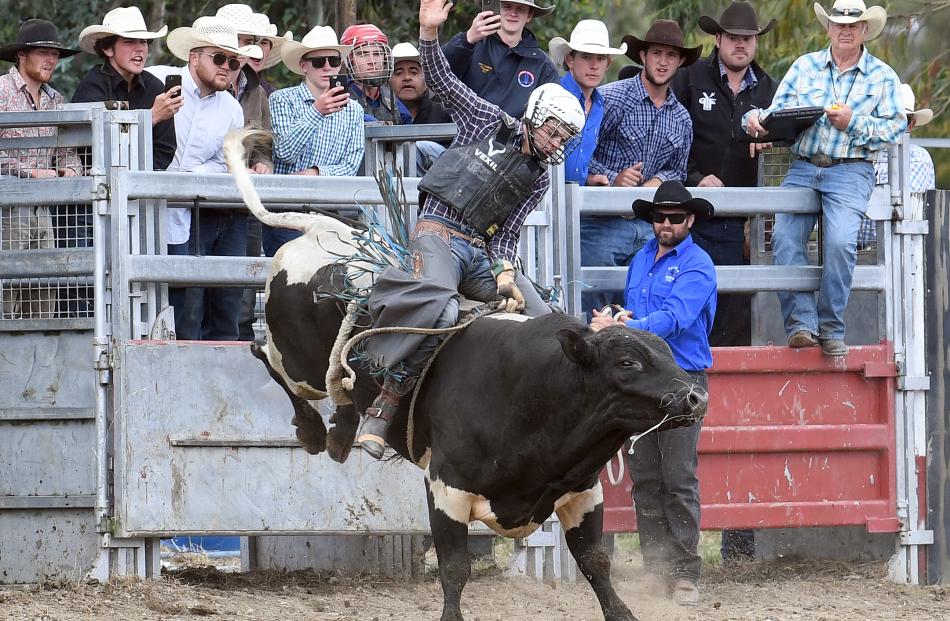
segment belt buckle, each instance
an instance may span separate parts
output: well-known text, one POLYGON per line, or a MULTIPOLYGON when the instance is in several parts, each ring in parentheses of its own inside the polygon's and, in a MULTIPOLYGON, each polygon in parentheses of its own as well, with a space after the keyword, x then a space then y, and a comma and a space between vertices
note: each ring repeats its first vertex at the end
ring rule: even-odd
POLYGON ((818 167, 823 168, 827 168, 833 166, 833 161, 831 157, 825 154, 819 152, 815 154, 809 158, 810 163, 818 167))

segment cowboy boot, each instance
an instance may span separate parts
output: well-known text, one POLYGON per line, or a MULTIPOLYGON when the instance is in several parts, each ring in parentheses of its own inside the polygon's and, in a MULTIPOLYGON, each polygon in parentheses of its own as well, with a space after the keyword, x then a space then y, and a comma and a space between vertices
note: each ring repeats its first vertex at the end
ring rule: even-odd
POLYGON ((408 391, 404 383, 392 381, 387 377, 380 393, 374 401, 371 407, 367 408, 357 441, 366 452, 376 459, 381 459, 385 450, 387 432, 393 417, 398 409, 401 398, 408 391))

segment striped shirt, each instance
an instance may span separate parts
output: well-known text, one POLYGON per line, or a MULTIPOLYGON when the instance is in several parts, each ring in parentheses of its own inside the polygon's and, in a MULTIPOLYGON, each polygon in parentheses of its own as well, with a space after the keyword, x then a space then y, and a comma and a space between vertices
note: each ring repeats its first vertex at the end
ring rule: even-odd
POLYGON ((343 110, 327 115, 320 114, 314 106, 315 98, 305 81, 298 86, 277 90, 269 97, 269 101, 274 137, 273 157, 276 174, 291 174, 318 166, 320 175, 333 176, 355 176, 358 172, 365 153, 363 110, 359 103, 351 98, 343 110))
POLYGON ((842 72, 837 69, 829 48, 801 56, 792 65, 779 85, 771 105, 763 111, 748 111, 743 118, 743 129, 747 127, 749 114, 759 112, 763 115, 781 109, 806 106, 817 106, 828 108, 837 103, 845 103, 853 109, 853 115, 845 131, 832 126, 826 115, 821 117, 808 129, 801 133, 791 148, 793 154, 808 158, 820 152, 833 158, 860 158, 873 162, 876 152, 897 141, 906 127, 906 120, 899 94, 900 79, 891 68, 864 49, 856 65, 842 72))
POLYGON ((600 88, 605 100, 605 110, 601 128, 599 143, 590 165, 589 174, 606 175, 612 185, 620 172, 642 161, 644 182, 656 177, 663 181, 674 180, 685 180, 688 156, 692 141, 692 122, 688 112, 677 100, 671 88, 667 90, 667 100, 658 108, 654 105, 639 76, 611 83, 600 88))
MULTIPOLYGON (((749 89, 754 88, 758 83, 758 79, 751 65, 747 67, 747 69, 740 84, 737 94, 749 89)), ((717 58, 720 72, 720 76, 723 83, 728 84, 728 76, 726 67, 718 57, 717 58)))
MULTIPOLYGON (((451 146, 461 146, 483 141, 496 132, 501 124, 501 108, 479 97, 453 74, 437 40, 419 40, 419 50, 426 81, 434 96, 450 114, 459 129, 451 146)), ((547 170, 535 183, 531 192, 511 213, 504 224, 488 243, 488 253, 494 259, 516 260, 521 228, 527 216, 542 200, 550 185, 550 177, 547 170)), ((462 214, 445 202, 433 196, 428 196, 419 217, 434 216, 463 224, 462 214)), ((515 133, 523 139, 523 123, 515 133)))

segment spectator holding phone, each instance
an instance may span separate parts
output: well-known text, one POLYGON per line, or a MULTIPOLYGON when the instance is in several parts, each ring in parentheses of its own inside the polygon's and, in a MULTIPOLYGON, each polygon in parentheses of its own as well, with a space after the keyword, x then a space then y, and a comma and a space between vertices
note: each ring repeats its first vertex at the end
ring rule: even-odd
MULTIPOLYGON (((353 47, 340 44, 333 28, 326 26, 316 26, 300 42, 288 41, 281 50, 283 63, 291 71, 305 78, 299 85, 275 91, 269 100, 274 134, 274 161, 276 174, 355 176, 358 172, 365 153, 363 109, 340 85, 331 86, 331 79, 339 76, 344 58, 353 47)), ((273 256, 281 245, 299 236, 299 232, 263 226, 262 239, 266 256, 273 256)))
POLYGON ((150 109, 152 113, 152 138, 153 170, 165 170, 172 161, 176 148, 174 116, 184 103, 180 85, 167 92, 161 80, 144 71, 149 52, 149 41, 164 37, 168 31, 166 25, 153 32, 148 30, 140 10, 136 7, 119 8, 107 12, 102 23, 85 28, 80 34, 79 46, 81 50, 98 55, 104 62, 92 68, 80 82, 72 98, 72 103, 115 101, 127 101, 130 109, 150 109))
POLYGON ((477 0, 484 9, 476 15, 468 31, 456 35, 442 48, 453 73, 482 98, 498 106, 505 112, 517 118, 524 113, 529 96, 539 85, 558 82, 558 72, 550 58, 541 50, 534 35, 526 26, 534 17, 547 15, 554 11, 554 7, 540 7, 532 0, 477 0))

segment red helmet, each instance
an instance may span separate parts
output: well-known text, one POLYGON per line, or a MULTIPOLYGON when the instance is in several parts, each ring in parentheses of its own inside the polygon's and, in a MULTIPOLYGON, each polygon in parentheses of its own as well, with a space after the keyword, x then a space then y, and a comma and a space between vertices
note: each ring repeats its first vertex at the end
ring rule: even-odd
POLYGON ((355 47, 369 43, 377 43, 384 44, 388 46, 389 42, 388 38, 377 26, 370 24, 360 24, 350 26, 344 31, 341 37, 340 45, 352 45, 355 47))

